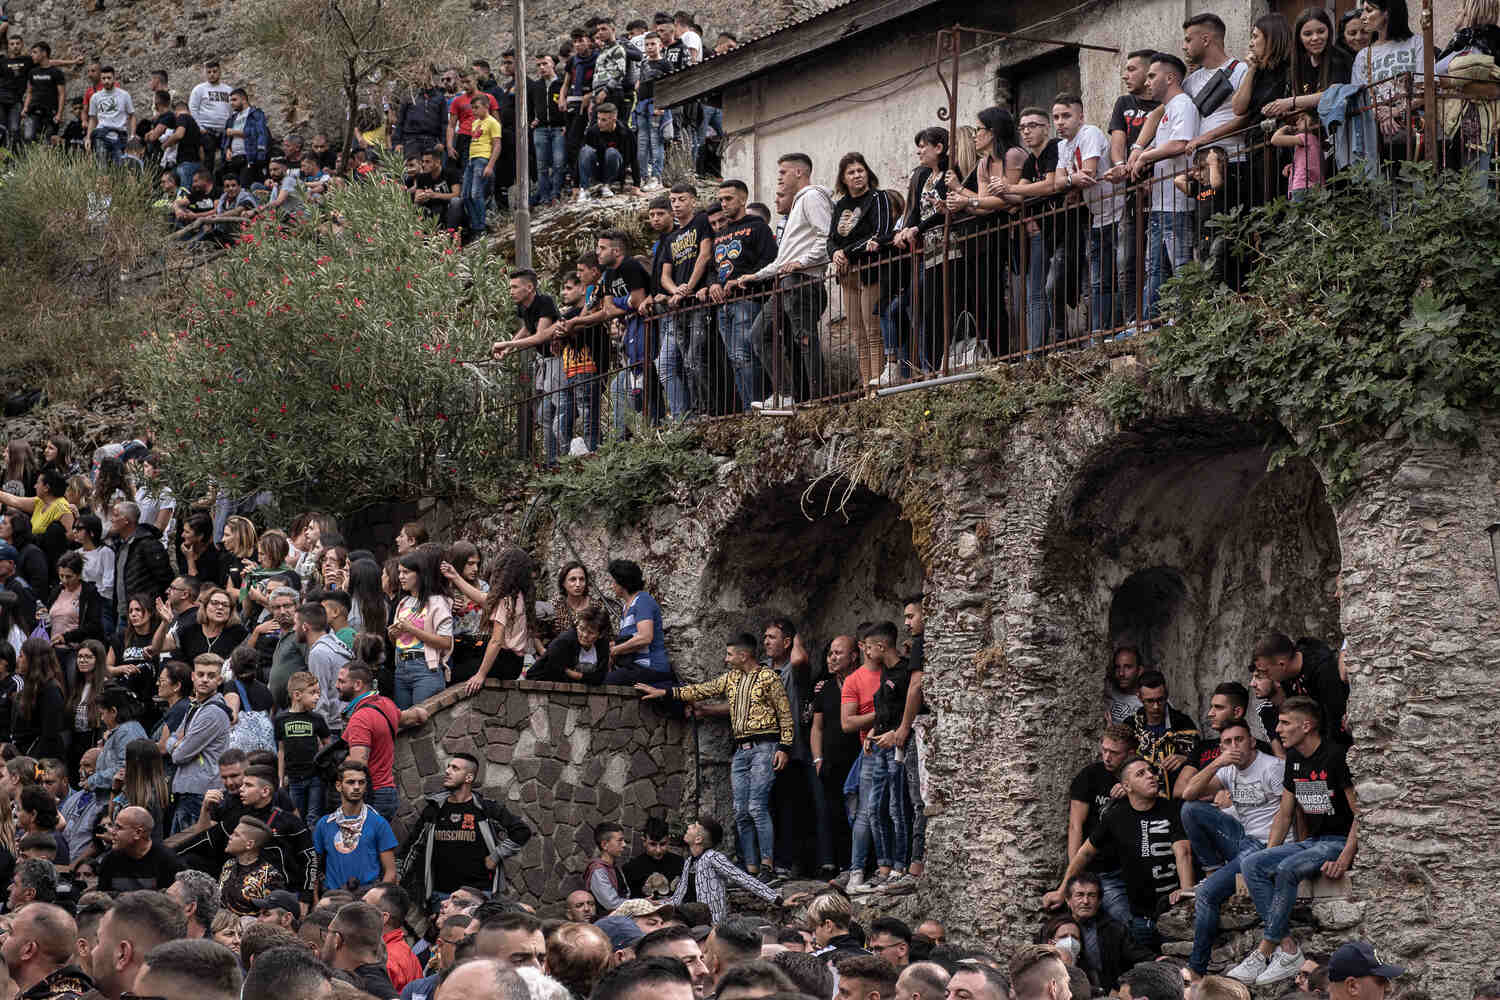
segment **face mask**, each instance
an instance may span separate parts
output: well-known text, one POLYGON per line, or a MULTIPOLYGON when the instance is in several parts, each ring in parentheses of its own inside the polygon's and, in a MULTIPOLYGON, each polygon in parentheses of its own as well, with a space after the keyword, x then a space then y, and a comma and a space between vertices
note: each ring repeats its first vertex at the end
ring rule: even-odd
POLYGON ((1059 938, 1052 943, 1060 950, 1069 953, 1075 960, 1079 957, 1081 950, 1081 941, 1077 938, 1070 935, 1059 938))

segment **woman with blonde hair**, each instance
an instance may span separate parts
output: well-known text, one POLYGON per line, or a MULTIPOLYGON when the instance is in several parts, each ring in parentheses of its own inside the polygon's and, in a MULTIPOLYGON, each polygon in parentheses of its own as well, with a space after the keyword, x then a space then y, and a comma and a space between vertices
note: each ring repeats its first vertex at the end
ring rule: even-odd
POLYGON ((225 523, 222 538, 223 559, 226 572, 226 589, 237 604, 240 603, 240 591, 246 571, 251 568, 257 554, 258 535, 252 521, 240 515, 232 515, 225 523))

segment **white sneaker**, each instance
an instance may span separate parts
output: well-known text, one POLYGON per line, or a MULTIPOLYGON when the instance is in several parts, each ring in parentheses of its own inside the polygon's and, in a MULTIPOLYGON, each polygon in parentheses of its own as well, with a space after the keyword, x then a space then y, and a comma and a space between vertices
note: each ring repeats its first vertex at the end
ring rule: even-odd
POLYGON ((1300 948, 1293 954, 1288 954, 1279 948, 1274 953, 1265 970, 1258 975, 1254 982, 1256 986, 1270 985, 1294 978, 1305 960, 1300 948))
POLYGON ((863 882, 856 888, 853 884, 853 879, 851 879, 851 886, 848 893, 850 896, 861 895, 869 895, 880 891, 889 879, 889 875, 883 876, 877 873, 873 878, 863 882))
POLYGON ((1237 965, 1225 973, 1226 976, 1243 984, 1252 985, 1256 983, 1258 979, 1267 969, 1269 964, 1268 959, 1256 948, 1237 965))
POLYGON ((591 200, 589 193, 586 189, 580 189, 574 203, 581 204, 589 203, 591 200))
POLYGON ((888 361, 884 369, 879 377, 871 383, 880 387, 887 387, 899 384, 900 378, 898 367, 894 361, 888 361))
POLYGON ((864 873, 857 871, 847 873, 847 882, 844 887, 846 894, 852 895, 858 893, 862 893, 865 889, 867 884, 864 873))

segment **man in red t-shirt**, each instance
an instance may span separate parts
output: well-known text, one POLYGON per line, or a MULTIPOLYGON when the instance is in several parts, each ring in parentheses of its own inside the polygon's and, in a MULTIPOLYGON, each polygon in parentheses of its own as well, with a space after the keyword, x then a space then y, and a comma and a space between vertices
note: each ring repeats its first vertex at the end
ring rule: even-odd
POLYGON ((471 127, 474 117, 471 100, 479 93, 472 70, 460 74, 460 92, 450 100, 448 107, 448 118, 446 134, 446 145, 449 158, 462 163, 467 162, 470 140, 472 136, 471 127))
POLYGON ((418 707, 401 712, 392 700, 374 692, 374 673, 366 663, 352 659, 340 668, 336 682, 340 698, 347 702, 343 736, 349 747, 349 759, 365 764, 370 774, 370 788, 365 801, 388 821, 393 821, 398 802, 394 776, 394 740, 396 731, 404 725, 417 725, 426 721, 427 711, 418 707))

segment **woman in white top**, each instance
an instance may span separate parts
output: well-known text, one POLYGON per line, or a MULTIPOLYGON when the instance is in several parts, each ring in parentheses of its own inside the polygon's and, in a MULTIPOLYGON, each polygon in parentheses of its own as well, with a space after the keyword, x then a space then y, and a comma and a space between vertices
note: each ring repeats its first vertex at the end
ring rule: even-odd
POLYGON ((1372 43, 1356 56, 1350 83, 1368 86, 1374 105, 1374 115, 1380 133, 1383 159, 1402 158, 1416 153, 1417 121, 1409 100, 1408 73, 1411 79, 1410 88, 1418 87, 1422 79, 1424 56, 1423 39, 1411 31, 1406 0, 1366 0, 1362 16, 1372 43))

